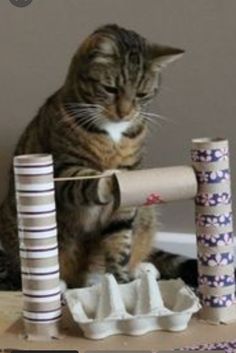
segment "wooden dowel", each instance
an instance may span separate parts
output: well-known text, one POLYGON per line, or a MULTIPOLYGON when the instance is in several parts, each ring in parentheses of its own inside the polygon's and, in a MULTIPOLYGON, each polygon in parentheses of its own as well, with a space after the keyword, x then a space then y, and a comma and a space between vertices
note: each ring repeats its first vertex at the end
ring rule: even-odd
POLYGON ((115 174, 115 171, 113 170, 109 170, 105 172, 95 175, 88 175, 72 177, 60 177, 54 178, 54 181, 57 182, 72 181, 81 180, 98 179, 99 179, 111 176, 115 174))

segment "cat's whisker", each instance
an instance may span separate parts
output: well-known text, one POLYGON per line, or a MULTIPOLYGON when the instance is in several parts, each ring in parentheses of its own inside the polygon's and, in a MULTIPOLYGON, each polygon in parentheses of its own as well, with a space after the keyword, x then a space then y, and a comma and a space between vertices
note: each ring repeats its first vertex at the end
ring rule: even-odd
POLYGON ((100 114, 101 113, 96 113, 98 114, 95 114, 89 117, 90 118, 85 118, 85 117, 81 120, 80 121, 80 126, 86 126, 87 124, 87 127, 91 126, 91 125, 100 121, 101 119, 102 121, 100 114))
POLYGON ((96 115, 89 118, 78 121, 82 124, 80 124, 81 126, 84 125, 91 123, 93 123, 96 119, 96 115))
POLYGON ((87 128, 90 128, 92 125, 96 125, 97 119, 95 119, 91 121, 83 125, 83 126, 87 126, 87 128))
POLYGON ((161 123, 157 121, 150 118, 146 116, 144 116, 144 120, 152 124, 153 124, 153 126, 160 128, 163 126, 160 124, 161 123))
POLYGON ((78 112, 84 112, 88 111, 90 112, 99 111, 103 111, 99 108, 97 107, 91 108, 93 107, 79 107, 81 108, 75 107, 70 107, 66 108, 67 111, 78 112))
POLYGON ((138 122, 142 122, 143 120, 143 118, 141 114, 139 114, 134 118, 132 119, 132 123, 135 124, 138 122))
POLYGON ((85 120, 87 120, 91 118, 92 120, 94 113, 91 117, 91 113, 85 112, 88 114, 81 114, 77 116, 76 114, 70 115, 66 114, 62 116, 64 117, 58 122, 58 125, 61 124, 69 122, 74 122, 74 123, 78 122, 79 119, 82 123, 85 120))
POLYGON ((71 108, 82 109, 90 108, 95 109, 99 109, 103 110, 106 109, 102 106, 98 104, 94 104, 80 103, 65 103, 64 105, 67 107, 71 108))
POLYGON ((140 112, 140 113, 145 116, 153 118, 151 117, 153 117, 161 120, 167 122, 173 122, 173 120, 169 118, 168 118, 156 113, 147 112, 143 111, 140 112))
POLYGON ((83 112, 72 112, 70 113, 72 118, 77 120, 81 120, 79 121, 86 119, 90 118, 90 117, 95 115, 101 112, 92 111, 94 112, 85 111, 83 112))
POLYGON ((85 127, 89 128, 93 125, 94 126, 99 126, 99 122, 100 120, 99 118, 95 119, 95 118, 90 121, 88 122, 85 122, 81 125, 79 126, 87 126, 85 127))
POLYGON ((91 116, 86 116, 75 119, 75 121, 77 121, 80 125, 85 124, 93 120, 96 116, 96 114, 91 116))
POLYGON ((74 102, 68 102, 63 104, 66 106, 96 106, 99 104, 90 103, 74 102))
POLYGON ((153 116, 151 116, 145 112, 144 111, 140 111, 140 115, 144 120, 153 122, 154 124, 158 122, 157 121, 155 118, 155 121, 153 116))
POLYGON ((91 126, 92 124, 101 122, 102 120, 101 114, 106 110, 105 108, 99 105, 86 104, 74 103, 67 103, 66 106, 66 111, 68 112, 69 116, 68 115, 64 118, 62 122, 73 122, 77 125, 76 126, 80 125, 81 127, 86 126, 91 126))
POLYGON ((75 109, 69 108, 71 109, 67 109, 67 111, 73 113, 77 114, 88 113, 92 114, 98 112, 100 112, 101 114, 102 111, 96 108, 96 109, 87 108, 85 109, 75 109))
POLYGON ((90 110, 91 109, 78 110, 74 109, 71 109, 67 111, 74 116, 79 118, 86 115, 88 116, 99 113, 102 113, 102 111, 98 109, 94 109, 90 110))
POLYGON ((73 113, 71 116, 76 119, 82 119, 86 118, 85 119, 90 117, 91 116, 95 114, 90 112, 89 112, 86 112, 82 113, 78 114, 80 113, 73 113))
POLYGON ((76 106, 101 106, 101 105, 93 103, 86 103, 72 102, 68 102, 70 103, 65 103, 65 105, 76 106))

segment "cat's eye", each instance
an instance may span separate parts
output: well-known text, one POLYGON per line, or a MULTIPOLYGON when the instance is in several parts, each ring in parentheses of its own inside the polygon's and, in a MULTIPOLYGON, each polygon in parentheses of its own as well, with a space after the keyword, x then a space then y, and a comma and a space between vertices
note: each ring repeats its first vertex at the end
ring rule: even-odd
POLYGON ((108 93, 113 94, 118 94, 118 88, 116 87, 111 86, 103 85, 104 88, 108 93))
POLYGON ((144 98, 148 96, 148 93, 144 92, 146 93, 143 92, 139 92, 141 93, 137 93, 136 96, 138 98, 144 98))

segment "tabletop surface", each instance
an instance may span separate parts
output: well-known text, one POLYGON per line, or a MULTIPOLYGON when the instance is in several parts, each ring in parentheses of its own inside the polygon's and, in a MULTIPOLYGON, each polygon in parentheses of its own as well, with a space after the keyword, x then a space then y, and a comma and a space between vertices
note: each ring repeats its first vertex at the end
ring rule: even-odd
POLYGON ((63 317, 62 325, 64 337, 60 340, 55 340, 48 342, 30 342, 23 339, 23 323, 21 319, 22 295, 20 292, 0 292, 0 350, 5 348, 14 349, 61 349, 59 350, 71 349, 78 350, 83 353, 88 350, 117 350, 121 351, 136 350, 147 350, 155 352, 159 350, 170 350, 176 348, 187 346, 224 341, 228 341, 236 339, 236 323, 228 325, 213 325, 197 320, 196 318, 192 319, 187 330, 178 333, 157 331, 143 336, 135 337, 120 335, 109 337, 103 340, 88 340, 83 337, 77 325, 73 321, 66 308, 63 317))

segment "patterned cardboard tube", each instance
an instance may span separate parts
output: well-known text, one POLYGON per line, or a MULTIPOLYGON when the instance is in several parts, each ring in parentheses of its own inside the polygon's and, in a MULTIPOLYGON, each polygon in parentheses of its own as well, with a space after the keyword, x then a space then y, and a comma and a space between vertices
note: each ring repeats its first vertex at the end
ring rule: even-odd
POLYGON ((115 175, 117 182, 119 191, 120 207, 138 206, 149 205, 185 199, 191 199, 195 197, 197 192, 197 182, 195 173, 192 167, 188 166, 179 166, 173 167, 151 169, 116 173, 115 175))
POLYGON ((18 156, 14 158, 14 166, 16 193, 18 221, 18 228, 20 249, 22 282, 22 288, 24 300, 23 316, 24 320, 26 337, 30 340, 46 340, 59 337, 59 323, 61 316, 61 298, 59 278, 59 270, 56 213, 54 192, 53 165, 52 155, 41 155, 30 155, 18 156))
POLYGON ((196 211, 196 228, 198 252, 199 294, 201 299, 202 309, 199 314, 201 318, 214 323, 225 323, 236 320, 235 291, 234 268, 234 262, 232 218, 231 190, 229 160, 228 141, 223 139, 206 139, 196 139, 192 141, 192 161, 198 180, 198 192, 195 199, 196 211))

